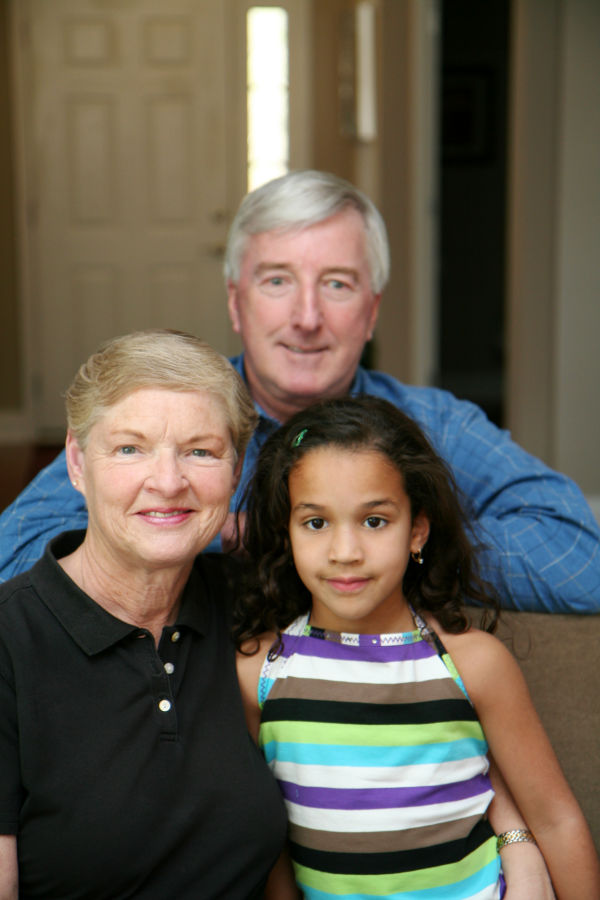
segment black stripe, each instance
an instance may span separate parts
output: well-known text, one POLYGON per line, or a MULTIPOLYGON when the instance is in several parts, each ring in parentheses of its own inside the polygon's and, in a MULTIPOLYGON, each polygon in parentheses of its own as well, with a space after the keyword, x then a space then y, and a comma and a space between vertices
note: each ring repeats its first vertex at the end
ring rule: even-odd
POLYGON ((487 820, 480 820, 467 837, 444 843, 402 851, 386 852, 343 853, 312 850, 290 841, 290 850, 292 858, 295 862, 310 869, 335 874, 380 875, 413 871, 456 863, 475 850, 495 833, 487 820))
POLYGON ((302 721, 353 724, 387 725, 400 724, 418 724, 453 721, 477 721, 475 710, 466 699, 445 699, 396 704, 358 703, 354 702, 328 701, 294 698, 276 698, 267 700, 262 710, 261 721, 302 721))

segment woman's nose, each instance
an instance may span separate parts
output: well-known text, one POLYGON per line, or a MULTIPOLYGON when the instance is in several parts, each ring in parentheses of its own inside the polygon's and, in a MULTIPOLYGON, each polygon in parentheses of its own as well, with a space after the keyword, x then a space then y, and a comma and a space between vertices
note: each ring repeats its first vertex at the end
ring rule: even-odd
POLYGON ((152 461, 152 469, 149 476, 148 485, 153 489, 158 491, 165 496, 175 495, 187 488, 188 484, 181 462, 176 452, 170 451, 159 451, 152 461))

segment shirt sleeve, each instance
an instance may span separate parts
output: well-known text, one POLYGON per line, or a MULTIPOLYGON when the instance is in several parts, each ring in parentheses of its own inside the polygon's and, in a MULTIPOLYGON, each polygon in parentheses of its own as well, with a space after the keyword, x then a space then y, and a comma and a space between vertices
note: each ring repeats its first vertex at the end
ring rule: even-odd
POLYGON ((507 432, 494 426, 477 406, 441 392, 445 407, 440 418, 436 442, 453 471, 458 486, 476 520, 483 543, 487 547, 482 556, 483 575, 498 588, 503 607, 527 611, 573 613, 600 613, 600 529, 580 489, 572 480, 553 470, 518 446, 507 432))
POLYGON ((87 528, 87 512, 83 496, 72 487, 68 475, 64 450, 51 464, 41 471, 0 517, 0 582, 29 569, 42 555, 48 541, 64 530, 87 528))
POLYGON ((600 528, 580 489, 570 478, 553 470, 515 443, 508 432, 491 423, 481 409, 469 401, 459 400, 447 391, 435 388, 407 386, 385 374, 360 370, 354 390, 383 397, 396 405, 420 424, 436 449, 450 466, 468 511, 474 519, 478 535, 486 547, 481 558, 483 576, 498 589, 503 608, 527 611, 590 614, 600 612, 600 528))

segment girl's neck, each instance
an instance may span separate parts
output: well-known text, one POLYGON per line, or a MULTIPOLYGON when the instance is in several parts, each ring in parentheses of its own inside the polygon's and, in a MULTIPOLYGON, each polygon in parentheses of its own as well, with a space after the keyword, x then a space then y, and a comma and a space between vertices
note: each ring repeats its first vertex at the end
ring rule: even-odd
POLYGON ((320 613, 313 607, 309 614, 308 624, 313 627, 338 633, 359 634, 396 634, 414 631, 416 627, 411 608, 406 604, 397 611, 393 617, 386 616, 380 620, 377 616, 369 617, 368 621, 336 618, 331 618, 326 614, 320 613))

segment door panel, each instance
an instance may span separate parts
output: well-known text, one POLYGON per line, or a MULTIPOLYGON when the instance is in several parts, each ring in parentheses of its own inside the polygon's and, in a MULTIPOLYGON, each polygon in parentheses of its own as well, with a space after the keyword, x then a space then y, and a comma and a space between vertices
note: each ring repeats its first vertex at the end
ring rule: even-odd
POLYGON ((14 5, 20 34, 29 36, 19 42, 19 69, 23 73, 25 117, 25 189, 28 215, 25 256, 31 295, 32 349, 37 371, 36 425, 39 437, 55 436, 64 430, 62 393, 80 364, 102 339, 134 329, 159 326, 190 330, 206 339, 224 354, 238 349, 229 327, 221 272, 223 247, 230 218, 227 166, 244 169, 245 146, 233 150, 227 140, 226 33, 227 2, 216 0, 130 0, 120 3, 79 0, 25 0, 14 5))

